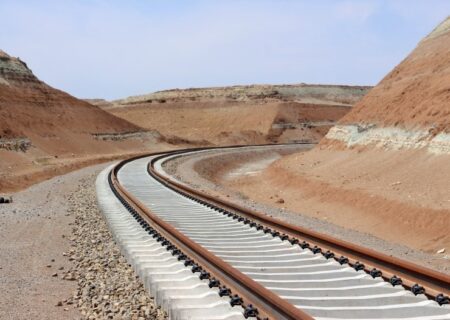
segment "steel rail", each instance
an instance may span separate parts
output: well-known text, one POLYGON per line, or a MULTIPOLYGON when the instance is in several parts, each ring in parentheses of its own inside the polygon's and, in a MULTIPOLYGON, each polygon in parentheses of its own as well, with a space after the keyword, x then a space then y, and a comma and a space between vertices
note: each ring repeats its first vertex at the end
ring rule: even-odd
MULTIPOLYGON (((156 229, 193 259, 197 261, 209 272, 223 284, 232 290, 233 294, 237 294, 242 297, 245 303, 253 305, 258 311, 258 318, 281 319, 294 319, 309 320, 313 319, 312 317, 277 295, 227 263, 184 235, 168 223, 153 213, 144 205, 124 188, 119 182, 117 178, 117 173, 123 165, 131 161, 147 156, 161 154, 160 152, 153 154, 141 155, 119 162, 113 169, 110 174, 112 186, 122 199, 136 210, 146 221, 151 223, 156 229)), ((186 150, 179 150, 174 153, 184 152, 186 150)), ((203 150, 203 148, 199 148, 195 150, 203 150)))
MULTIPOLYGON (((395 275, 401 278, 405 288, 410 289, 417 283, 426 289, 425 293, 429 298, 434 299, 440 294, 450 295, 450 276, 405 260, 394 257, 327 235, 285 222, 256 211, 226 200, 215 197, 180 183, 161 174, 154 169, 154 163, 166 157, 187 152, 191 153, 191 151, 179 151, 175 153, 167 153, 152 159, 148 166, 148 173, 164 185, 178 192, 201 200, 213 206, 224 208, 256 221, 270 228, 295 238, 299 238, 339 255, 346 256, 350 261, 349 265, 354 266, 356 262, 364 263, 365 271, 369 273, 373 267, 382 271, 382 277, 388 281, 395 275)), ((210 148, 200 148, 196 150, 205 150, 210 148)))

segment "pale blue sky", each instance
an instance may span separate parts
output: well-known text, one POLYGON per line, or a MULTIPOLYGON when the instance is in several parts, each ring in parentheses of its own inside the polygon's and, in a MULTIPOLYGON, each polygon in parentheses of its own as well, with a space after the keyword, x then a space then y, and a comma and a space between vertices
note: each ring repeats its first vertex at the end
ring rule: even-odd
POLYGON ((53 0, 26 1, 20 0, 1 0, 0 5, 0 48, 12 55, 22 58, 39 78, 51 85, 79 97, 99 97, 111 99, 146 93, 162 89, 259 83, 318 83, 374 85, 409 53, 422 38, 450 13, 450 0, 372 0, 313 1, 275 0, 212 0, 208 1, 120 0, 53 0))

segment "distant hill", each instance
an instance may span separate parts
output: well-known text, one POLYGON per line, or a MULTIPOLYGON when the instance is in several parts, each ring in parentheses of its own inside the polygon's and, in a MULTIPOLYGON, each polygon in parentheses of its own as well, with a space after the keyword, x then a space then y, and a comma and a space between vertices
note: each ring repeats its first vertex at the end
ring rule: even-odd
POLYGON ((307 142, 318 142, 337 121, 349 111, 353 104, 360 100, 372 87, 364 86, 325 85, 297 84, 293 85, 248 85, 221 87, 175 89, 156 92, 108 102, 101 100, 89 100, 111 113, 144 128, 157 130, 166 137, 177 136, 188 141, 207 142, 215 145, 307 142))
POLYGON ((242 102, 247 101, 264 99, 278 101, 293 101, 307 103, 352 105, 363 97, 371 88, 370 86, 321 85, 307 84, 276 85, 240 85, 224 87, 191 88, 185 89, 175 89, 160 91, 148 94, 133 96, 111 102, 117 106, 122 105, 150 102, 164 102, 196 101, 219 100, 240 101, 242 102))

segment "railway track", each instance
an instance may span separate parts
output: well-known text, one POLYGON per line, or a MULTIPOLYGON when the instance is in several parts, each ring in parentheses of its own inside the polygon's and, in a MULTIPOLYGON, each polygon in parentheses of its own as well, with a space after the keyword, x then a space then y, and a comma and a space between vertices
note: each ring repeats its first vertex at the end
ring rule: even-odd
MULTIPOLYGON (((212 198, 174 180, 164 172, 162 163, 185 153, 176 152, 171 154, 156 154, 124 161, 102 172, 97 179, 97 189, 100 206, 123 253, 159 304, 165 308, 172 319, 241 319, 245 318, 296 319, 450 319, 447 296, 450 290, 450 277, 422 267, 307 230, 281 222, 257 212, 253 212, 222 200, 212 198)), ((208 152, 197 150, 188 152, 208 152)))

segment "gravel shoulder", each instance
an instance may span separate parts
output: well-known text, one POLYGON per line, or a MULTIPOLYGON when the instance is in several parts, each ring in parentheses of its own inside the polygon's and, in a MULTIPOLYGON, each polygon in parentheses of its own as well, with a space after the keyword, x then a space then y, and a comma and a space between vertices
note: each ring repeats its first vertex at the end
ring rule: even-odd
POLYGON ((39 183, 14 195, 14 203, 0 206, 0 319, 135 319, 162 319, 166 317, 163 311, 157 307, 119 251, 97 207, 94 182, 97 175, 105 166, 105 164, 89 167, 39 183))
MULTIPOLYGON (((264 204, 255 200, 251 193, 245 192, 239 185, 239 177, 235 176, 231 180, 228 172, 241 172, 242 176, 246 175, 244 168, 250 168, 252 163, 265 163, 270 166, 270 162, 266 160, 274 157, 275 150, 263 152, 246 151, 241 152, 218 151, 176 158, 167 162, 164 166, 167 172, 183 182, 197 189, 220 198, 225 198, 236 203, 280 219, 293 224, 301 226, 376 250, 391 256, 395 256, 445 273, 449 272, 447 260, 400 244, 385 240, 368 233, 342 227, 328 221, 309 216, 297 211, 291 211, 284 207, 284 200, 277 196, 270 200, 274 205, 264 204)), ((253 179, 258 179, 260 175, 256 172, 251 172, 246 176, 253 179)), ((278 190, 275 186, 271 190, 273 194, 282 194, 282 190, 278 190)), ((264 167, 259 169, 263 171, 264 167)))

